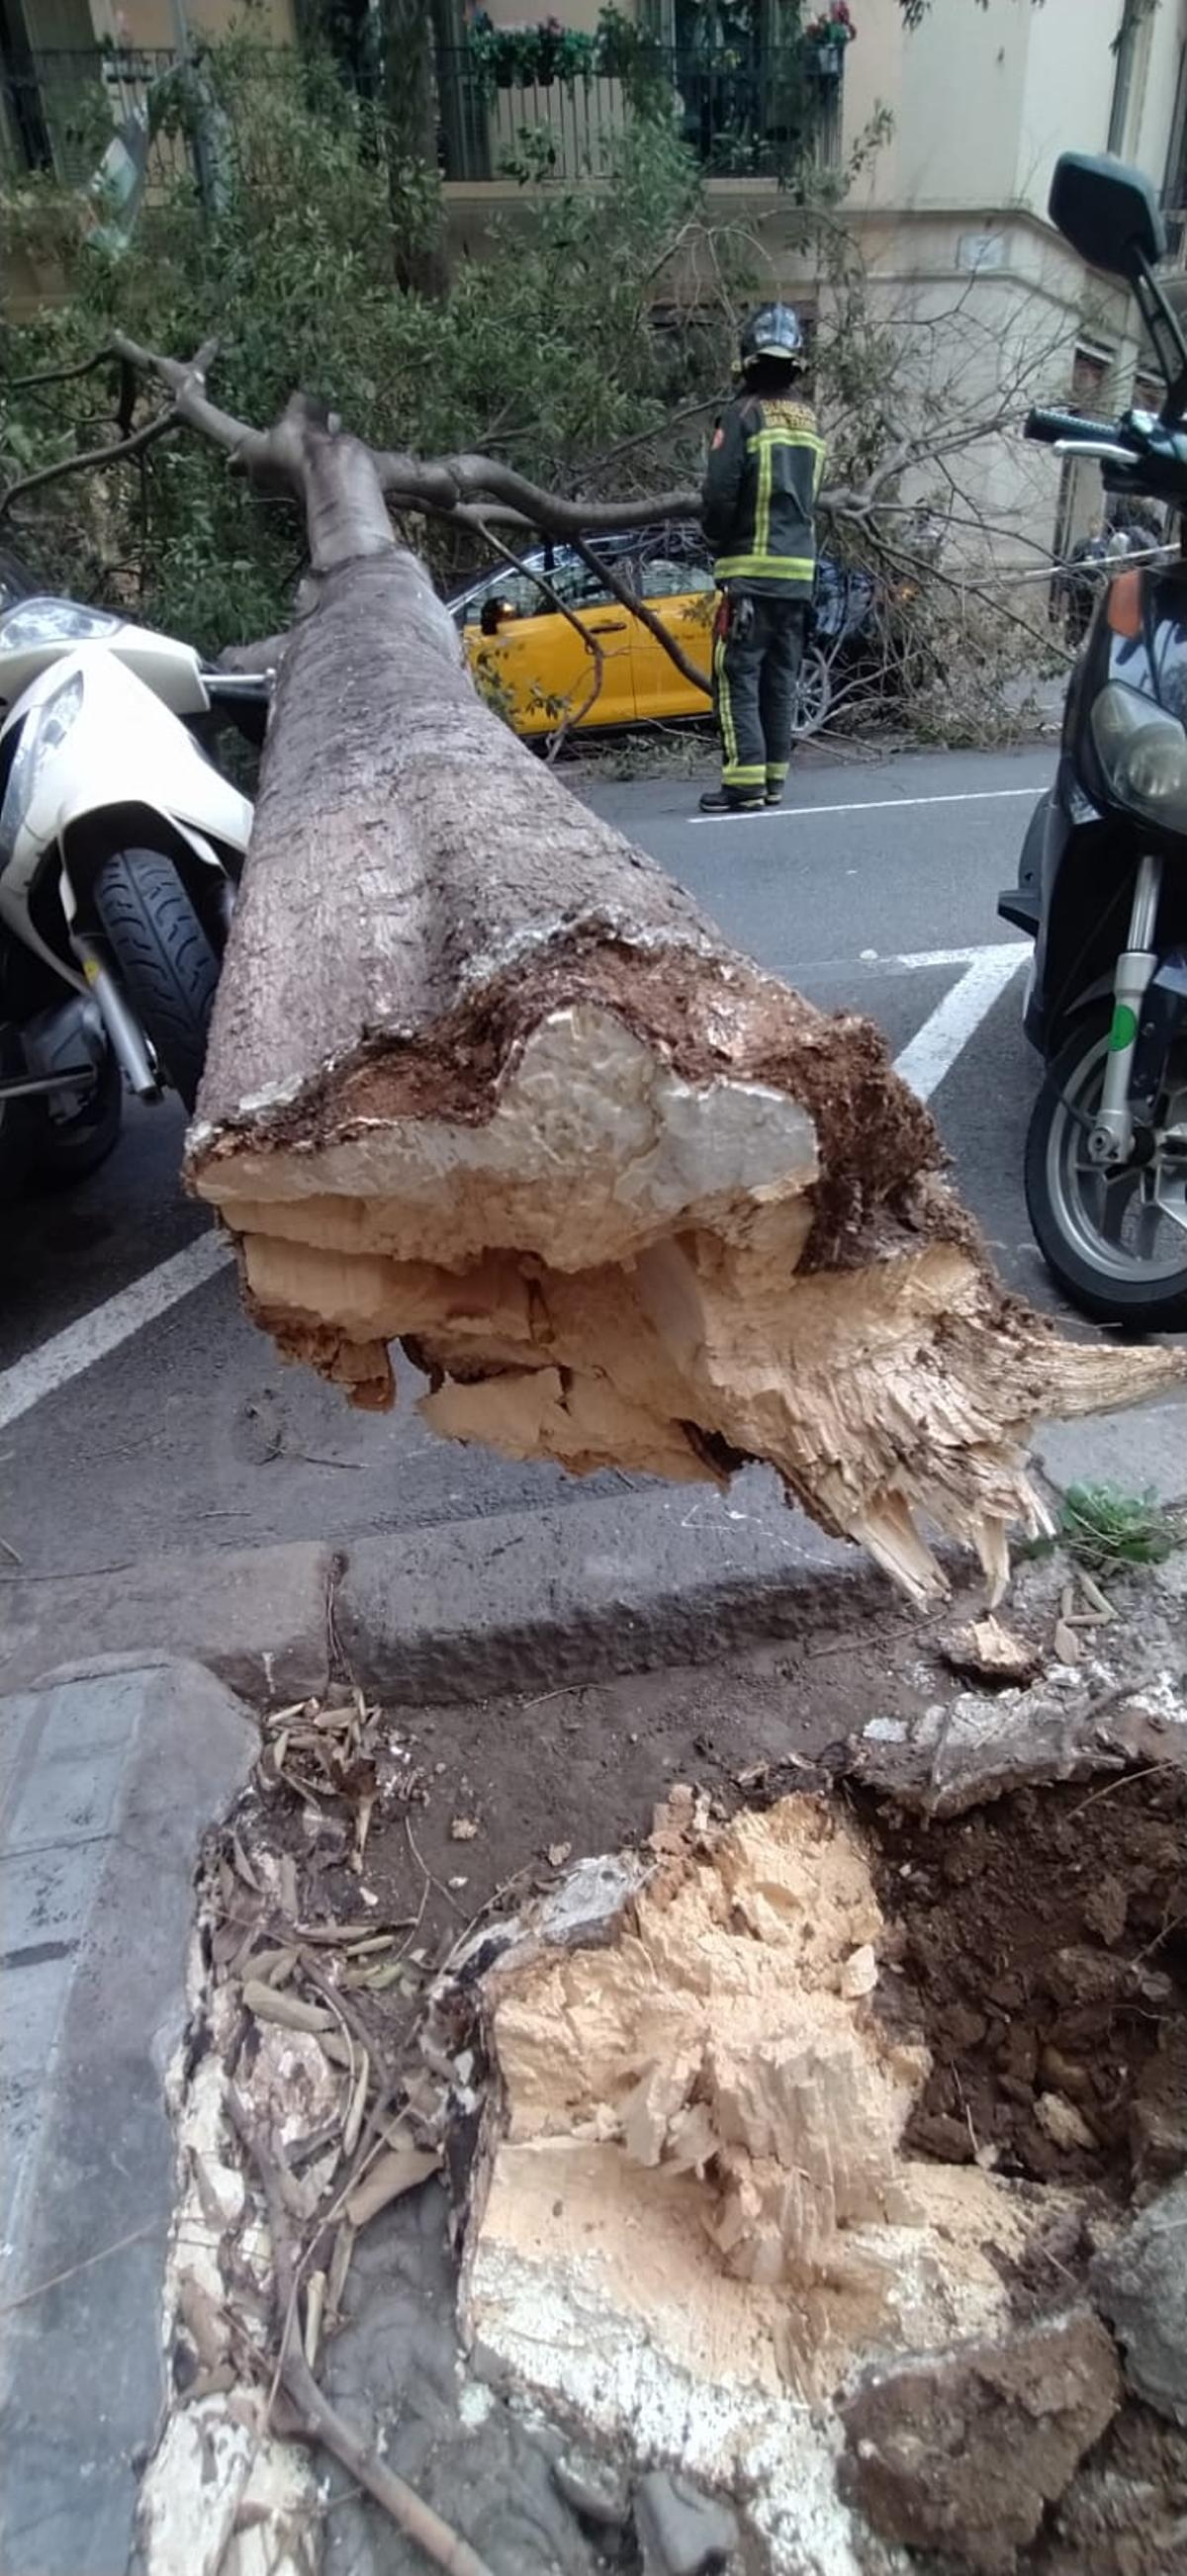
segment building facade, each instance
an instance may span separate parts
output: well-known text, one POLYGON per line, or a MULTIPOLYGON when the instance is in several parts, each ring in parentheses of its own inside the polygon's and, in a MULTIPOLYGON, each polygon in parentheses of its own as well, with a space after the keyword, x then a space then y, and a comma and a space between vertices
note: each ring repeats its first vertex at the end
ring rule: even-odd
MULTIPOLYGON (((900 0, 848 0, 857 36, 845 46, 785 44, 778 0, 625 0, 607 38, 598 0, 557 0, 557 17, 525 26, 522 0, 430 0, 437 49, 441 159, 453 241, 470 256, 484 255, 495 215, 504 222, 525 205, 522 132, 545 129, 548 151, 535 160, 536 179, 606 173, 639 77, 661 82, 705 174, 711 217, 744 220, 757 243, 763 282, 825 317, 833 289, 805 248, 796 190, 783 184, 806 150, 838 179, 877 119, 883 136, 847 187, 839 222, 863 273, 871 323, 893 333, 903 378, 946 442, 905 494, 944 515, 957 541, 1023 561, 1028 549, 1070 548, 1100 513, 1099 476, 1023 445, 1019 422, 1030 400, 1067 401, 1108 413, 1150 390, 1130 299, 1107 279, 1089 274, 1045 222, 1051 170, 1060 149, 1109 150, 1145 169, 1164 197, 1180 264, 1187 273, 1187 0, 934 0, 916 30, 905 28, 900 0), (961 421, 982 432, 962 446, 961 421)), ((106 98, 114 125, 191 36, 219 32, 242 16, 236 0, 0 0, 0 161, 85 179, 94 167, 94 101, 106 98)), ((252 0, 252 31, 274 45, 293 41, 299 0, 252 0)))

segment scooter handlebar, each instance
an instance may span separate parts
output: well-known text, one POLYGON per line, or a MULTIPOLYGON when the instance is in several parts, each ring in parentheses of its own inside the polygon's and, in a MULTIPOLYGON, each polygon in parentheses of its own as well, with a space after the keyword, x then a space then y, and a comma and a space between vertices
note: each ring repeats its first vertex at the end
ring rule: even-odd
POLYGON ((1029 440, 1052 445, 1062 441, 1090 443, 1117 442, 1116 424, 1097 422, 1077 413, 1036 408, 1030 411, 1025 424, 1024 435, 1029 440))

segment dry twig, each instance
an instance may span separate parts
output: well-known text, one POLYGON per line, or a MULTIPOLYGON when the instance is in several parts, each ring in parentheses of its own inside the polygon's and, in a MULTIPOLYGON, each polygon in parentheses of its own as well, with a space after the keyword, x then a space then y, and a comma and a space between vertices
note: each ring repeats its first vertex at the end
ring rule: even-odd
POLYGON ((428 2559, 451 2576, 491 2576, 491 2571, 474 2549, 362 2441, 324 2394, 313 2375, 294 2329, 297 2290, 296 2275, 278 2176, 237 2094, 228 2090, 228 2114, 255 2172, 266 2206, 275 2280, 275 2305, 280 2337, 277 2377, 297 2421, 300 2434, 328 2450, 428 2559))

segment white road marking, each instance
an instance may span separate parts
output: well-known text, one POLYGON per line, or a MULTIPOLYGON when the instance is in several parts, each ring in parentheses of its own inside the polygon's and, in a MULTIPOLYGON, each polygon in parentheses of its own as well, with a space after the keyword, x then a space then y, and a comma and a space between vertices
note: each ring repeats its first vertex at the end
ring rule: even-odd
POLYGON ((806 806, 799 808, 775 807, 758 814, 694 815, 688 819, 695 825, 721 825, 725 823, 745 823, 749 831, 760 821, 772 823, 799 818, 813 818, 826 815, 910 810, 914 808, 1027 798, 1035 800, 1044 792, 1041 784, 1011 789, 953 792, 930 795, 806 806))
MULTIPOLYGON (((211 1230, 152 1271, 147 1272, 0 1373, 0 1431, 8 1427, 45 1398, 81 1375, 230 1264, 234 1255, 221 1237, 211 1230)), ((1022 940, 997 945, 908 953, 878 960, 884 967, 909 970, 963 967, 965 971, 898 1057, 895 1068, 924 1102, 932 1096, 1029 950, 1022 940)))
POLYGON ((41 1400, 87 1370, 224 1268, 234 1257, 224 1240, 215 1232, 206 1233, 170 1259, 140 1277, 26 1355, 0 1375, 0 1430, 10 1426, 41 1400))
POLYGON ((963 974, 897 1057, 894 1069, 924 1103, 929 1101, 1017 970, 1026 953, 1025 944, 1012 942, 984 948, 974 954, 963 974))

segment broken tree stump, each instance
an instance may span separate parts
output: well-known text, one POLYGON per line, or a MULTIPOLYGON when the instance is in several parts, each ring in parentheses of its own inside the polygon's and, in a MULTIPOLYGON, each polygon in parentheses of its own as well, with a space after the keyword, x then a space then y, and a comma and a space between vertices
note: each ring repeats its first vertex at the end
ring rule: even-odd
POLYGON ((392 1402, 394 1341, 431 1377, 423 1412, 440 1433, 584 1472, 607 1466, 721 1483, 746 1459, 767 1460, 824 1528, 860 1541, 917 1601, 943 1587, 918 1515, 978 1548, 995 1598, 1006 1581, 1008 1525, 1045 1525, 1023 1458, 1032 1421, 1137 1400, 1184 1371, 1174 1354, 1073 1346, 1005 1296, 943 1174, 939 1137, 866 1019, 824 1015, 730 948, 671 880, 563 788, 481 703, 463 667, 457 634, 418 560, 391 539, 375 458, 296 400, 254 460, 260 472, 282 466, 306 497, 318 603, 288 641, 269 733, 251 851, 224 967, 187 1171, 238 1241, 247 1307, 288 1356, 308 1361, 364 1406, 392 1402))

